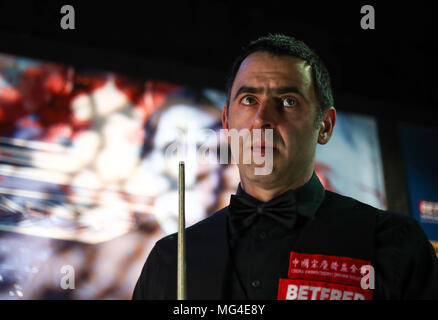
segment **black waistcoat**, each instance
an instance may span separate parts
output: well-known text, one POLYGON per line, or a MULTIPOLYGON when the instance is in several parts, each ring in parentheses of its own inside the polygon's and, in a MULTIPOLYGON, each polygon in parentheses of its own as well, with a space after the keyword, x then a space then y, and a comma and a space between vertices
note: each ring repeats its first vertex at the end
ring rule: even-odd
MULTIPOLYGON (((347 257, 369 261, 374 265, 374 231, 377 209, 353 199, 326 190, 325 197, 314 218, 307 221, 300 231, 299 237, 291 251, 303 253, 347 257)), ((187 299, 223 299, 227 283, 231 278, 232 270, 229 259, 229 250, 227 228, 228 206, 208 218, 187 229, 186 237, 187 241, 186 253, 187 257, 187 299)), ((158 299, 176 299, 176 264, 177 235, 173 234, 160 240, 156 245, 156 252, 159 252, 159 259, 154 259, 160 263, 159 270, 155 276, 159 281, 160 287, 151 298, 158 299)))

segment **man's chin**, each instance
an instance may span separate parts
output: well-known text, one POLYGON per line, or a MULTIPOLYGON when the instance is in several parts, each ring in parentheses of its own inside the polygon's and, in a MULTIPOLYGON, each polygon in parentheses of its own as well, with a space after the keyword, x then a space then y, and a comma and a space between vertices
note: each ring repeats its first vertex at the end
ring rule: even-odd
POLYGON ((279 178, 275 169, 272 165, 270 166, 265 164, 263 165, 249 164, 239 165, 239 171, 243 171, 246 178, 255 183, 265 183, 268 185, 277 181, 277 183, 279 178))

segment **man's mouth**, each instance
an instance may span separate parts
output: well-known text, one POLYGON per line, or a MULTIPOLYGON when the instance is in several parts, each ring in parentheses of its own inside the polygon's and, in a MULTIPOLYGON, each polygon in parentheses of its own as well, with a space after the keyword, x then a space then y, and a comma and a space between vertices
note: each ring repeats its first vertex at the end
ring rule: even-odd
POLYGON ((254 148, 270 148, 274 149, 277 147, 274 144, 270 143, 266 143, 266 142, 262 140, 263 141, 257 142, 257 141, 253 143, 251 147, 254 148))
POLYGON ((274 152, 276 149, 276 147, 272 145, 271 145, 257 144, 259 145, 254 145, 251 147, 251 151, 252 153, 256 152, 262 154, 260 155, 265 155, 266 151, 269 151, 274 152))

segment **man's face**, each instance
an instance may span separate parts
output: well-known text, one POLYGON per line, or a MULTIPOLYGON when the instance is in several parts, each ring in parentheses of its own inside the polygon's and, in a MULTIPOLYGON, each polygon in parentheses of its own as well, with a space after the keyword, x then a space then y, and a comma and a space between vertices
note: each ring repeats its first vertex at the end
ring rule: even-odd
MULTIPOLYGON (((247 129, 251 131, 255 129, 273 129, 273 169, 270 175, 254 175, 254 164, 238 164, 242 181, 262 185, 266 188, 274 188, 279 185, 286 185, 310 175, 313 170, 316 145, 318 140, 319 126, 315 125, 318 111, 317 106, 317 101, 313 85, 310 66, 304 61, 297 58, 286 56, 275 56, 265 52, 255 52, 247 57, 242 63, 235 78, 230 94, 229 113, 227 118, 224 109, 223 120, 224 129, 247 129)), ((240 148, 241 152, 248 152, 240 148)))

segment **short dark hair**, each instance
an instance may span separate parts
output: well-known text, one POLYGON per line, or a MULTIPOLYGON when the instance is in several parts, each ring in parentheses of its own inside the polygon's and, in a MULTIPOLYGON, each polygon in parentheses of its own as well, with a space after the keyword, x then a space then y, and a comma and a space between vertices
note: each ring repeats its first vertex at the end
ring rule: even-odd
POLYGON ((312 74, 312 79, 316 96, 318 101, 318 118, 320 118, 325 110, 334 105, 334 101, 329 73, 324 64, 317 54, 310 49, 305 43, 292 37, 281 34, 272 34, 261 37, 256 40, 251 42, 248 46, 244 48, 242 54, 236 58, 233 64, 226 83, 227 97, 227 116, 229 107, 231 91, 232 86, 240 66, 244 59, 254 52, 266 52, 278 56, 291 56, 305 61, 310 65, 312 74))

